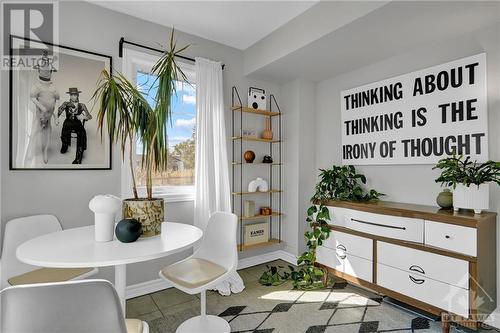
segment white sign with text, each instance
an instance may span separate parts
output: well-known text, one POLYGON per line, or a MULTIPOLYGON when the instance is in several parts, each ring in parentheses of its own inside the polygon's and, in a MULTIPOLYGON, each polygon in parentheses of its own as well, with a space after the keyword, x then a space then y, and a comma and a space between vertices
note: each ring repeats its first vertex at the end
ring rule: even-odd
POLYGON ((341 92, 342 138, 342 163, 346 165, 403 164, 434 164, 440 159, 454 154, 471 156, 473 160, 484 161, 488 160, 488 133, 486 73, 486 54, 482 53, 418 71, 395 77, 341 92))

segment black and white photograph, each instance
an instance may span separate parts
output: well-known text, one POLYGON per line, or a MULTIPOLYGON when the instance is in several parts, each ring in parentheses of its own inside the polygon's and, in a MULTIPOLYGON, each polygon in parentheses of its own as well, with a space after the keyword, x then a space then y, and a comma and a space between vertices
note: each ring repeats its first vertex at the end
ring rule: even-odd
MULTIPOLYGON (((111 70, 111 57, 69 47, 54 45, 51 54, 44 52, 30 69, 12 70, 10 77, 11 100, 10 109, 10 169, 111 169, 111 145, 106 134, 101 137, 97 124, 97 108, 92 98, 102 70, 111 70)), ((11 36, 11 54, 16 57, 16 52, 27 47, 37 47, 37 43, 26 38, 11 36)))

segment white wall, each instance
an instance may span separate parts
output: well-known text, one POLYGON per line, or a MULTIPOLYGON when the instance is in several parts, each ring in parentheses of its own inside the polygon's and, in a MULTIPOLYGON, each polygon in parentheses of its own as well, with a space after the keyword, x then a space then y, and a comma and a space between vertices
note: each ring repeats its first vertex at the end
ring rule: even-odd
MULTIPOLYGON (((96 194, 105 193, 120 195, 120 183, 121 179, 119 150, 114 146, 113 159, 113 169, 109 171, 10 171, 8 165, 8 109, 8 71, 0 71, 1 89, 0 96, 1 156, 1 214, 2 230, 5 223, 12 218, 33 214, 48 213, 55 214, 61 221, 64 229, 92 224, 93 216, 88 207, 89 200, 96 194)), ((60 44, 113 56, 113 68, 121 70, 121 60, 118 56, 118 41, 121 36, 129 40, 154 46, 158 43, 166 46, 171 29, 123 14, 115 12, 82 1, 60 2, 60 44)), ((231 86, 236 85, 244 97, 249 85, 266 88, 267 92, 276 94, 279 100, 279 86, 248 80, 243 76, 243 55, 241 51, 224 45, 177 31, 178 45, 192 44, 185 54, 189 56, 199 56, 223 62, 226 66, 224 73, 225 100, 227 107, 227 122, 228 134, 231 123, 229 107, 231 94, 231 86)), ((166 259, 130 266, 128 272, 128 285, 157 278, 158 269, 173 259, 166 259)), ((191 223, 193 216, 193 202, 166 204, 166 220, 191 223)), ((102 269, 101 277, 112 278, 112 269, 102 269)))
MULTIPOLYGON (((316 117, 316 167, 321 168, 341 163, 341 136, 340 91, 387 78, 483 52, 487 53, 488 118, 489 116, 489 158, 495 160, 500 160, 500 86, 500 23, 451 40, 442 40, 437 44, 416 45, 411 52, 384 60, 318 83, 316 95, 317 112, 316 117)), ((368 186, 386 194, 385 200, 431 205, 436 205, 435 199, 441 188, 434 181, 438 173, 431 170, 431 165, 390 165, 386 166, 365 166, 356 168, 367 176, 368 186)), ((498 186, 491 186, 490 206, 492 211, 500 212, 500 190, 498 186)), ((497 271, 500 267, 500 257, 498 257, 497 271)), ((497 240, 500 233, 500 227, 497 227, 497 240)), ((500 286, 496 287, 500 295, 500 286)))
POLYGON ((285 113, 283 117, 284 131, 284 140, 286 144, 284 149, 283 162, 285 184, 284 188, 283 205, 286 218, 283 227, 283 238, 285 242, 285 250, 296 255, 302 253, 305 249, 304 231, 308 227, 305 221, 307 209, 310 205, 310 199, 314 191, 315 177, 315 130, 316 126, 315 117, 315 84, 311 82, 297 79, 282 86, 281 93, 285 113))

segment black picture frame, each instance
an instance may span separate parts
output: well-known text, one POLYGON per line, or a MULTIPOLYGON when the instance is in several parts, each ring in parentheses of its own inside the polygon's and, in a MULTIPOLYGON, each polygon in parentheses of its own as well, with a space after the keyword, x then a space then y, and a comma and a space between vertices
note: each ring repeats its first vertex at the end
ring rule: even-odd
MULTIPOLYGON (((105 150, 102 155, 105 160, 102 166, 93 164, 88 165, 84 163, 85 159, 85 153, 81 164, 72 164, 71 166, 66 163, 61 165, 50 165, 48 162, 47 165, 26 167, 18 165, 15 160, 14 145, 14 112, 19 112, 19 110, 14 110, 16 106, 14 100, 15 71, 11 66, 9 69, 9 170, 17 171, 34 170, 45 170, 49 171, 62 170, 112 170, 112 143, 109 136, 104 134, 102 136, 96 131, 90 135, 98 136, 101 143, 105 150)), ((9 35, 9 55, 12 60, 14 53, 14 47, 13 49, 14 40, 18 40, 22 42, 42 43, 62 52, 58 53, 70 52, 80 54, 82 58, 91 57, 96 58, 101 58, 104 63, 103 69, 107 69, 111 76, 113 67, 112 60, 112 56, 68 46, 40 41, 14 35, 9 35)), ((86 100, 87 107, 92 115, 92 120, 95 122, 97 118, 97 109, 94 105, 94 101, 86 100)), ((62 100, 68 95, 61 91, 59 103, 59 107, 62 103, 62 100)), ((95 88, 97 88, 97 83, 100 76, 95 76, 95 88)), ((66 89, 73 87, 78 87, 78 82, 76 82, 66 89)), ((92 95, 94 90, 86 92, 92 95)), ((71 142, 75 133, 71 133, 72 137, 71 142)), ((54 113, 59 112, 54 108, 54 113)), ((59 147, 56 144, 53 148, 59 147)), ((60 116, 64 119, 64 114, 60 116)))

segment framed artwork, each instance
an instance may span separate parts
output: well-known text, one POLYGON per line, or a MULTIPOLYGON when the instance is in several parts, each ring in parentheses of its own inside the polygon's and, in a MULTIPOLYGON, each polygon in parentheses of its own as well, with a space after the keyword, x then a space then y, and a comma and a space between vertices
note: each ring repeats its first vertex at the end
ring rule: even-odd
MULTIPOLYGON (((10 88, 10 170, 28 170, 32 169, 43 170, 111 170, 111 143, 108 135, 101 135, 97 125, 97 104, 92 98, 102 70, 106 69, 111 72, 113 57, 65 46, 44 43, 52 46, 52 53, 45 52, 32 66, 21 69, 10 69, 9 78, 10 88)), ((22 56, 22 51, 31 48, 43 48, 40 42, 20 37, 10 36, 10 57, 22 56)))

